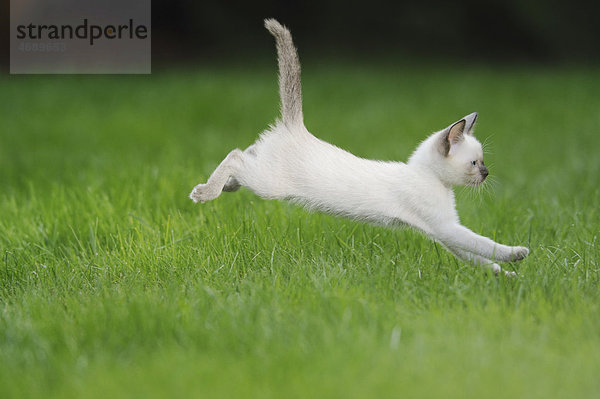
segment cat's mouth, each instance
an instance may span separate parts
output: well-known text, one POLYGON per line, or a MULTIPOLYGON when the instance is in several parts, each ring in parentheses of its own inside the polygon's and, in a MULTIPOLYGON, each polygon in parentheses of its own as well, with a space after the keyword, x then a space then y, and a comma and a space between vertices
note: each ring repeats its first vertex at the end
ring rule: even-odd
POLYGON ((487 176, 482 176, 477 179, 470 182, 469 183, 470 186, 477 187, 481 185, 485 182, 487 176))

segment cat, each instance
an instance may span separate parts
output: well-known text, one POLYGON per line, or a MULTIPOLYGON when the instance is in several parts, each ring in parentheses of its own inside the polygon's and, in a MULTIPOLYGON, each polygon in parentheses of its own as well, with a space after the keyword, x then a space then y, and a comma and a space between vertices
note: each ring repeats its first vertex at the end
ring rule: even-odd
MULTIPOLYGON (((274 19, 266 19, 264 23, 267 30, 275 37, 278 57, 281 118, 260 135, 259 139, 245 150, 233 149, 211 175, 206 184, 198 184, 189 195, 194 202, 205 202, 217 198, 222 191, 231 192, 245 186, 264 199, 283 199, 301 204, 308 208, 386 226, 408 225, 421 231, 443 245, 458 258, 490 269, 497 274, 503 270, 494 261, 518 261, 530 254, 527 247, 502 245, 475 233, 460 224, 452 186, 459 185, 477 186, 483 183, 489 173, 484 163, 482 146, 472 134, 478 113, 472 113, 442 130, 432 134, 417 147, 406 163, 377 161, 361 158, 317 138, 306 129, 303 122, 299 59, 289 30, 274 19)), ((504 272, 511 277, 515 272, 504 272)))

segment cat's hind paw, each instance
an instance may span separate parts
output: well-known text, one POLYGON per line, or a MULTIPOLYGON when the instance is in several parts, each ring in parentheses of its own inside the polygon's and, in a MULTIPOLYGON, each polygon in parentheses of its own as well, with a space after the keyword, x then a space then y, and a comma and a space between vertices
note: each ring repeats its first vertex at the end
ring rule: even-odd
POLYGON ((188 197, 196 203, 200 202, 201 203, 214 199, 217 196, 211 195, 209 188, 207 184, 197 184, 192 191, 188 197))

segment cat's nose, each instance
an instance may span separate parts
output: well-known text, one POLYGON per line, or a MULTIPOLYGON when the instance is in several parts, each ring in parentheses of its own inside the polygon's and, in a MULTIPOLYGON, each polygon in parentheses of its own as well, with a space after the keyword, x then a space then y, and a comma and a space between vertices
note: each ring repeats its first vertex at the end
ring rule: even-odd
POLYGON ((483 166, 484 167, 480 168, 480 172, 484 180, 489 174, 489 172, 487 168, 488 167, 483 166))

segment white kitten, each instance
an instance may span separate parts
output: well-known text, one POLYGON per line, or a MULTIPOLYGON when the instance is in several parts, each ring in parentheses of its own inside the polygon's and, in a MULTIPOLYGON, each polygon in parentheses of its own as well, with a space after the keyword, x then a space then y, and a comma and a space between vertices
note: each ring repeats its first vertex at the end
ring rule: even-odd
POLYGON ((361 158, 317 138, 307 131, 303 123, 299 60, 289 31, 275 20, 267 19, 264 26, 276 37, 279 67, 279 82, 281 101, 281 120, 264 132, 256 142, 244 151, 236 149, 229 153, 209 178, 207 183, 196 185, 189 197, 196 202, 204 202, 218 197, 222 191, 235 191, 243 185, 264 199, 285 199, 302 204, 309 208, 379 224, 393 226, 406 224, 423 231, 460 258, 478 265, 488 266, 498 273, 502 268, 489 259, 501 261, 514 261, 523 259, 529 252, 528 248, 502 245, 475 233, 459 223, 452 185, 477 185, 482 183, 489 173, 484 164, 481 144, 472 135, 477 113, 472 113, 443 130, 433 134, 420 144, 407 163, 375 161, 361 158))

